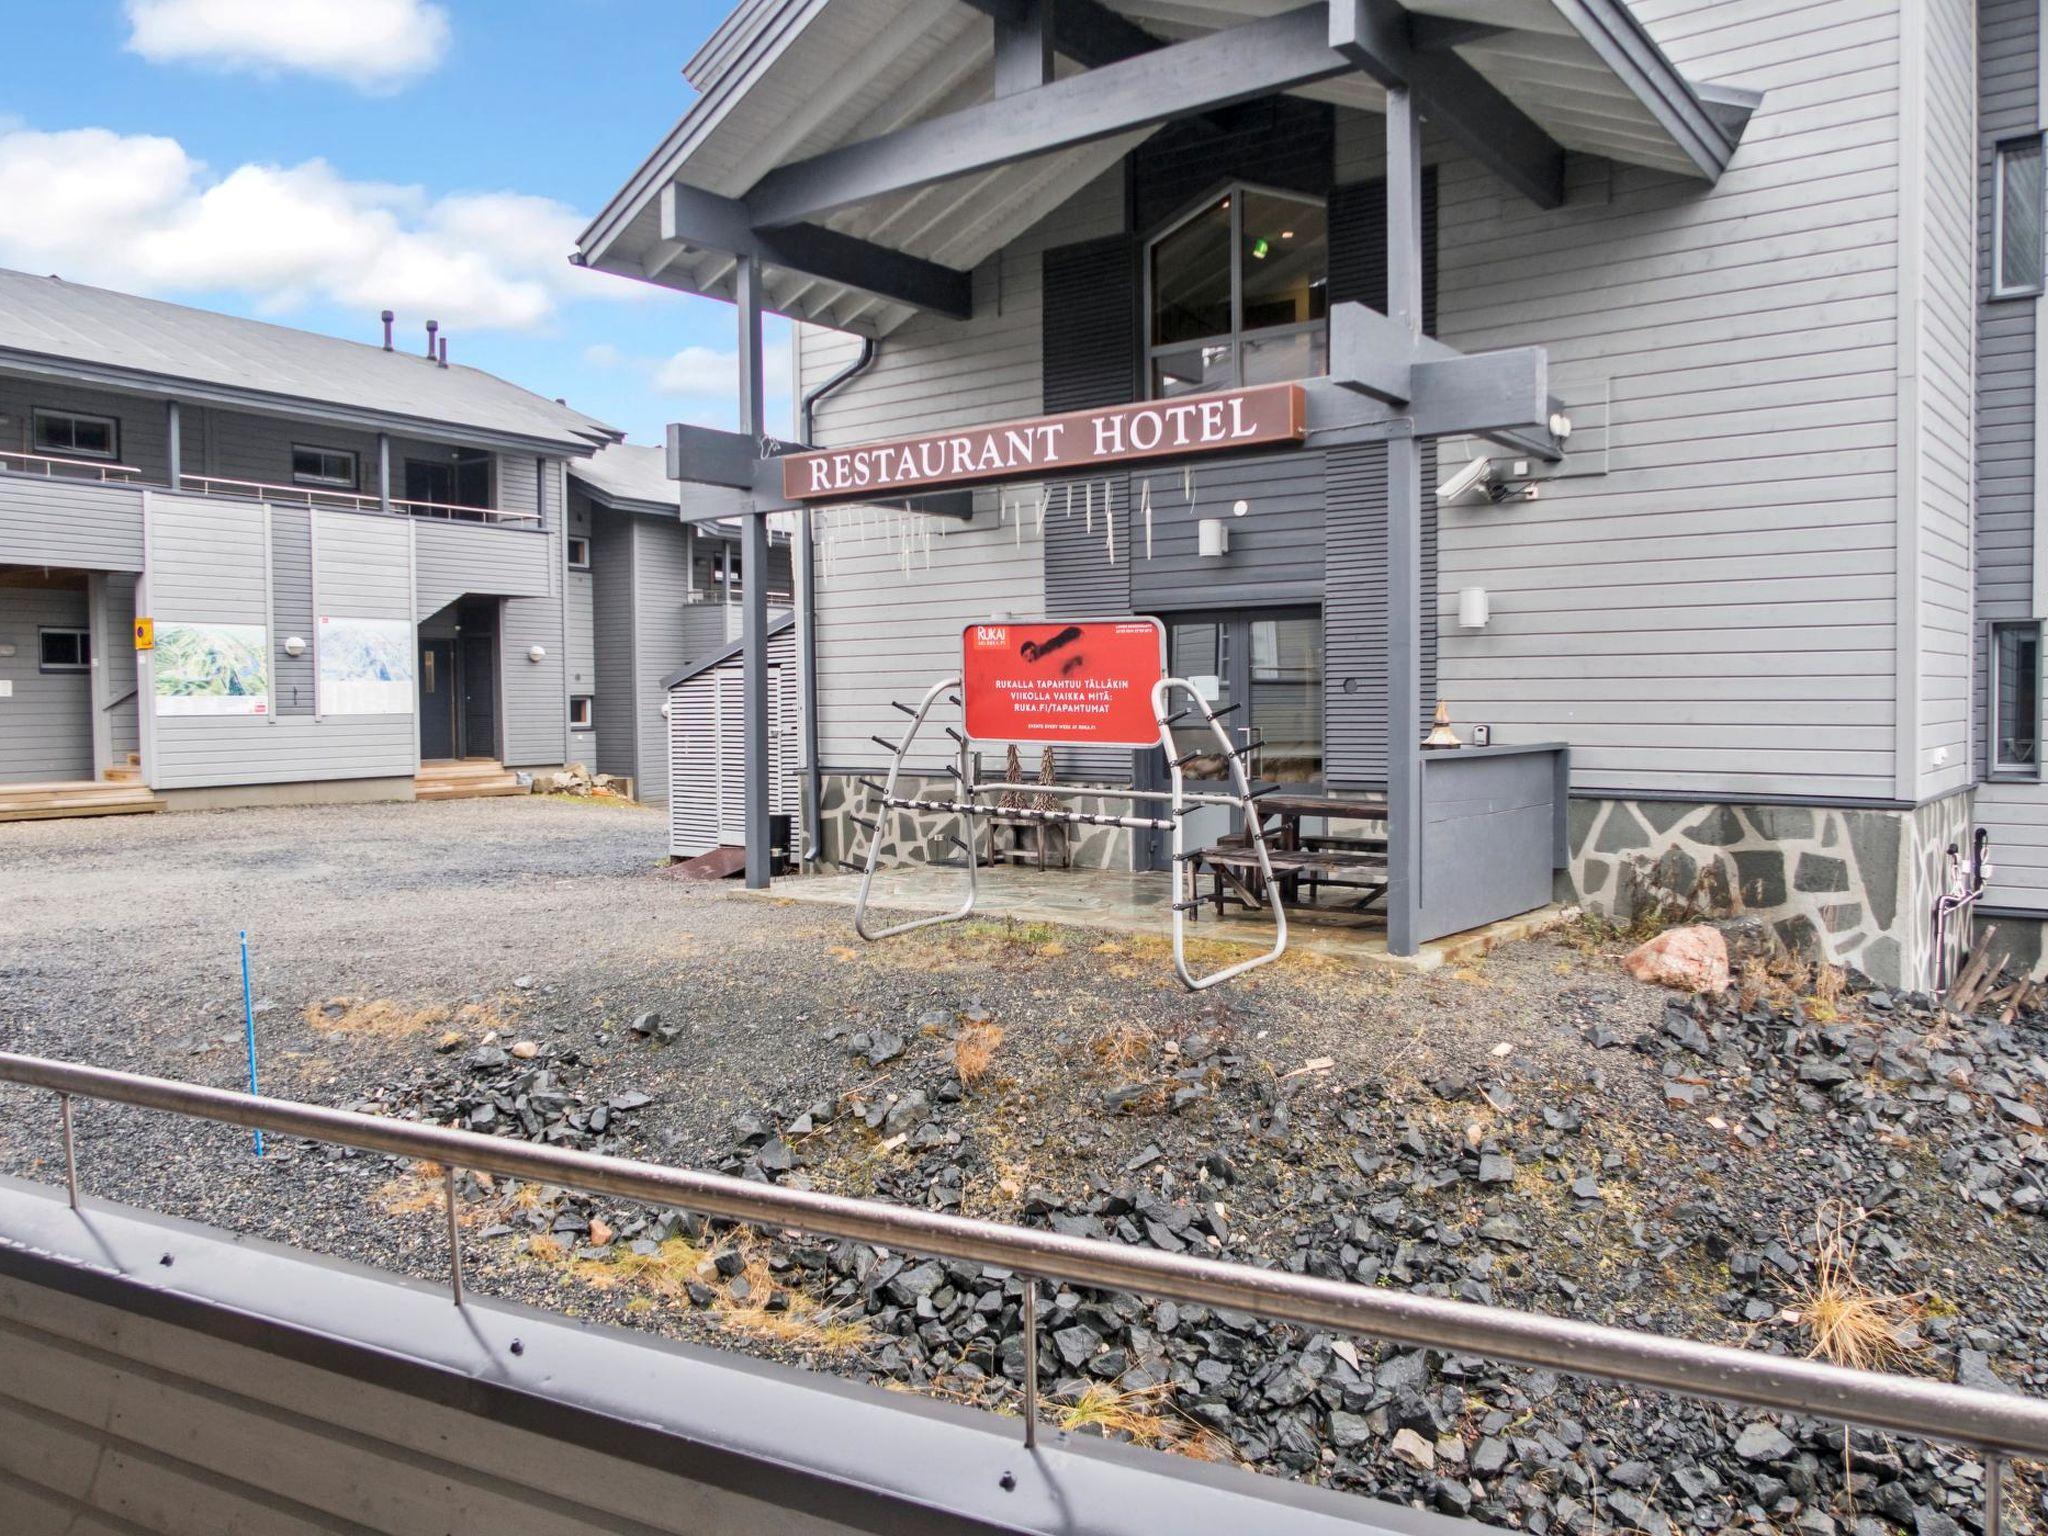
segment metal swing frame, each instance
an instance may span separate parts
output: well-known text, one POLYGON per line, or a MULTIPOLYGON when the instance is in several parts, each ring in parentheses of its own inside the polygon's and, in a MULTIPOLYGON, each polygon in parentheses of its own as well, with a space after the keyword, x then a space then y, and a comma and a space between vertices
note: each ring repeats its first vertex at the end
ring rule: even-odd
POLYGON ((905 762, 932 710, 942 698, 958 707, 961 678, 956 674, 933 685, 914 709, 899 702, 893 706, 911 716, 900 742, 872 738, 892 754, 885 782, 858 781, 877 806, 872 821, 856 813, 854 820, 870 833, 854 914, 855 932, 869 943, 929 926, 959 921, 974 913, 978 894, 977 817, 994 816, 1076 826, 1114 826, 1136 831, 1170 831, 1173 889, 1171 908, 1172 961, 1179 980, 1189 991, 1202 991, 1280 958, 1287 948, 1287 919, 1243 755, 1233 746, 1217 712, 1188 680, 1165 676, 1152 685, 1150 702, 1168 767, 1170 790, 1162 791, 1051 783, 1028 785, 1033 794, 1121 800, 1135 805, 1165 802, 1166 816, 1112 815, 1074 810, 1006 807, 981 801, 982 795, 1017 791, 1020 786, 1008 780, 978 781, 973 774, 972 741, 961 731, 945 727, 957 746, 957 765, 945 769, 958 783, 957 799, 932 799, 898 793, 905 762), (1205 806, 1239 810, 1270 901, 1276 935, 1271 949, 1200 977, 1190 972, 1185 953, 1185 916, 1200 903, 1189 872, 1195 853, 1186 847, 1186 815, 1205 806), (966 860, 966 897, 959 909, 916 918, 873 930, 867 921, 870 889, 879 861, 885 819, 900 810, 951 812, 959 819, 964 836, 953 838, 966 860), (1230 767, 1235 794, 1189 792, 1182 772, 1187 761, 1211 754, 1204 748, 1183 754, 1176 745, 1173 724, 1197 712, 1230 767), (1169 715, 1166 709, 1175 691, 1186 693, 1193 709, 1169 715))

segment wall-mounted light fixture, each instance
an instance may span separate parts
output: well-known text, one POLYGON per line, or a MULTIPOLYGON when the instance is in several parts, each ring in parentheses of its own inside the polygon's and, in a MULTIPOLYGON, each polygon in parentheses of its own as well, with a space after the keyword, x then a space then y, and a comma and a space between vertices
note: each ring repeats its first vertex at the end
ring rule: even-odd
POLYGON ((302 656, 307 648, 307 643, 303 637, 296 635, 291 635, 285 639, 283 647, 287 655, 296 658, 302 656))
POLYGON ((528 650, 527 655, 530 662, 538 664, 544 660, 547 654, 546 650, 541 645, 534 645, 528 650))
POLYGON ((1197 522, 1198 554, 1201 558, 1221 558, 1227 555, 1229 546, 1228 526, 1223 520, 1215 518, 1202 518, 1197 522))
POLYGON ((1458 623, 1461 628, 1469 630, 1480 630, 1486 627, 1490 618, 1490 601, 1487 589, 1480 586, 1468 586, 1460 589, 1458 595, 1458 623))

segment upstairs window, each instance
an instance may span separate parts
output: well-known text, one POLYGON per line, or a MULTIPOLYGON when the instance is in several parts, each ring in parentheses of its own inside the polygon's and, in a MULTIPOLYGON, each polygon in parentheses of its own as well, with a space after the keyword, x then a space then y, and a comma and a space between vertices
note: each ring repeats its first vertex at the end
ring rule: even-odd
POLYGON ((1242 185, 1231 187, 1154 238, 1147 247, 1147 364, 1151 396, 1162 397, 1317 376, 1327 370, 1327 214, 1321 200, 1242 185))
POLYGON ((358 464, 356 454, 348 451, 300 445, 292 447, 292 479, 294 484, 329 487, 352 491, 357 488, 358 464))
POLYGON ((1994 297, 2018 297, 2042 293, 2044 280, 2044 193, 2043 140, 2037 136, 2009 141, 1997 145, 1994 181, 1994 222, 1992 290, 1994 297))
POLYGON ((1997 774, 2039 776, 2041 707, 2041 627, 2036 623, 1994 624, 1991 629, 1992 671, 1992 770, 1997 774))
POLYGON ((37 453, 57 457, 113 460, 118 455, 118 423, 114 418, 38 409, 33 412, 34 448, 37 453))

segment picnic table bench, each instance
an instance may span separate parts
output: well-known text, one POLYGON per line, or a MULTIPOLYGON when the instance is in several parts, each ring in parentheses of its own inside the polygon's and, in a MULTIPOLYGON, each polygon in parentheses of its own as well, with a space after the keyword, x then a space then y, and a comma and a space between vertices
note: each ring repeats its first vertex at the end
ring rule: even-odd
MULTIPOLYGON (((1311 903, 1325 886, 1362 891, 1350 909, 1363 912, 1387 890, 1386 838, 1383 832, 1336 833, 1303 831, 1303 819, 1382 821, 1386 813, 1385 797, 1267 794, 1258 801, 1259 813, 1277 823, 1267 832, 1268 864, 1287 901, 1298 904, 1304 884, 1311 903)), ((1197 851, 1193 859, 1195 900, 1213 903, 1220 918, 1232 901, 1250 910, 1263 910, 1269 901, 1256 851, 1241 833, 1197 851), (1206 897, 1201 892, 1201 878, 1206 872, 1214 882, 1206 897)))

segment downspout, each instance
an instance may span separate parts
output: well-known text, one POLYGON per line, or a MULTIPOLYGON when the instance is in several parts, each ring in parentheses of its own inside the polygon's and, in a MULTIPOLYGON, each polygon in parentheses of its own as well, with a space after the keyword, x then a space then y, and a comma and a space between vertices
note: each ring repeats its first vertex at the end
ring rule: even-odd
MULTIPOLYGON (((815 588, 811 509, 806 505, 798 510, 795 539, 798 553, 797 590, 798 641, 802 663, 801 748, 805 764, 802 815, 809 839, 800 860, 805 865, 819 858, 821 843, 822 770, 818 760, 818 706, 816 681, 815 588)), ((857 358, 802 397, 800 428, 802 447, 813 448, 816 405, 868 368, 878 354, 879 344, 873 337, 863 337, 857 358)))

